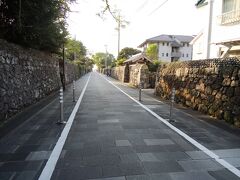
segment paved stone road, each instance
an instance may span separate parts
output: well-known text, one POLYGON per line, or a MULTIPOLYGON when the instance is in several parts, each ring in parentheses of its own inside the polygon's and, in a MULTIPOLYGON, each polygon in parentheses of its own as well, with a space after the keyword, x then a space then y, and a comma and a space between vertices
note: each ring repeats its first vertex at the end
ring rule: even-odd
MULTIPOLYGON (((79 180, 83 179, 108 180, 189 180, 217 180, 219 179, 234 180, 239 178, 177 134, 108 82, 100 75, 93 72, 91 78, 61 154, 52 176, 51 180, 79 180)), ((39 113, 31 118, 20 128, 18 128, 0 141, 0 179, 37 179, 46 163, 55 144, 63 128, 55 125, 58 112, 58 102, 55 100, 39 113)), ((177 127, 214 152, 238 168, 240 167, 240 139, 238 135, 225 131, 198 119, 179 110, 174 110, 174 118, 176 122, 172 124, 177 127)), ((168 118, 168 105, 156 100, 144 93, 141 102, 164 118, 168 118)), ((122 85, 110 78, 107 78, 133 97, 137 98, 137 90, 122 85)), ((65 95, 67 109, 65 114, 66 118, 70 115, 74 105, 71 101, 71 92, 66 92, 65 95)), ((77 94, 79 95, 87 79, 87 75, 78 81, 78 90, 77 94)))

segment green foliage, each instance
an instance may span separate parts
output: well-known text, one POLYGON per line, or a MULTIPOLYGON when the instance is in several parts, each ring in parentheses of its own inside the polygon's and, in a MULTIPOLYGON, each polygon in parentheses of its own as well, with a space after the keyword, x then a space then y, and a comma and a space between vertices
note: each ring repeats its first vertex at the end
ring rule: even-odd
POLYGON ((0 38, 28 47, 47 51, 52 52, 58 52, 63 43, 65 42, 67 34, 66 25, 66 14, 69 10, 68 3, 76 0, 41 0, 37 1, 29 0, 0 0, 0 10, 1 14, 0 19, 0 38))
POLYGON ((154 60, 152 61, 158 60, 158 49, 157 44, 149 44, 146 50, 146 56, 152 60, 154 60))
POLYGON ((148 65, 149 71, 154 72, 156 72, 158 68, 161 63, 161 61, 157 60, 153 60, 153 63, 149 63, 148 65))
POLYGON ((118 66, 124 65, 123 64, 126 59, 124 58, 122 59, 118 59, 116 63, 117 67, 118 66))
POLYGON ((132 56, 141 52, 140 50, 128 47, 126 47, 124 48, 120 51, 118 56, 117 59, 118 60, 120 60, 125 59, 125 60, 130 58, 132 56))
POLYGON ((79 41, 72 39, 68 39, 65 46, 66 50, 65 49, 66 58, 71 61, 85 61, 87 50, 86 48, 81 41, 79 41))
POLYGON ((115 60, 114 56, 113 55, 108 53, 99 52, 97 53, 96 54, 92 56, 92 58, 94 62, 98 67, 99 68, 104 68, 105 66, 105 61, 107 64, 107 66, 112 66, 112 62, 116 61, 115 60))

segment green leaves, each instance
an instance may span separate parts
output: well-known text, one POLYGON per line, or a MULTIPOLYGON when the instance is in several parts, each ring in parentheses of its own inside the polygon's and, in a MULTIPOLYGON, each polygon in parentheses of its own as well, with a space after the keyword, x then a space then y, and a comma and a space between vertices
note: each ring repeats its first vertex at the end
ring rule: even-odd
POLYGON ((154 61, 158 60, 158 48, 157 44, 149 44, 146 50, 146 53, 147 57, 154 61))
POLYGON ((114 57, 113 55, 108 53, 99 52, 97 53, 96 54, 92 56, 92 58, 94 62, 99 68, 103 68, 107 66, 109 67, 110 65, 111 67, 113 62, 114 64, 114 57))
POLYGON ((0 19, 0 37, 7 40, 24 46, 47 51, 52 52, 58 52, 59 49, 66 40, 66 36, 68 35, 66 27, 66 20, 65 22, 66 13, 70 10, 67 3, 71 0, 43 0, 39 1, 25 0, 2 0, 0 4, 0 10, 1 14, 0 19))

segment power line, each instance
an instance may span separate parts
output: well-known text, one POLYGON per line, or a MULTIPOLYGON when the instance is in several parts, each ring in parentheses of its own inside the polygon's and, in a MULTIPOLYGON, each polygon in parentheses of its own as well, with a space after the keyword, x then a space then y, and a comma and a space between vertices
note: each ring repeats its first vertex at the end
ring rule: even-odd
POLYGON ((151 15, 159 9, 166 3, 169 1, 167 0, 166 0, 161 4, 148 15, 150 16, 151 15))
POLYGON ((150 0, 145 0, 142 5, 138 7, 136 11, 138 12, 145 7, 145 6, 148 2, 150 0))

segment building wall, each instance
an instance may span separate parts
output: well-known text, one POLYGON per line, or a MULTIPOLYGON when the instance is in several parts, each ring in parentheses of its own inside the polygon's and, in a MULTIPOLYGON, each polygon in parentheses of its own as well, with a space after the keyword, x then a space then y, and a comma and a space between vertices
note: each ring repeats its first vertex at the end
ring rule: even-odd
POLYGON ((240 75, 240 60, 236 58, 229 58, 227 59, 220 59, 196 61, 180 62, 170 63, 160 67, 157 76, 157 81, 155 90, 157 95, 165 99, 169 99, 171 95, 171 90, 174 86, 176 89, 176 94, 175 101, 186 106, 205 113, 215 117, 219 119, 223 119, 228 122, 237 126, 240 127, 240 81, 239 83, 240 75))
POLYGON ((188 46, 185 44, 182 48, 181 46, 179 51, 181 52, 182 56, 180 59, 180 60, 185 61, 192 60, 192 45, 188 44, 190 45, 188 46))
MULTIPOLYGON (((216 58, 220 57, 220 49, 221 45, 215 45, 214 43, 230 40, 237 39, 235 38, 240 38, 239 34, 240 28, 240 23, 223 25, 219 24, 218 16, 222 14, 222 12, 223 0, 213 0, 213 4, 212 25, 211 23, 212 28, 211 35, 210 58, 216 58)), ((200 40, 196 41, 193 47, 193 59, 203 59, 207 58, 207 48, 208 40, 207 42, 208 32, 209 12, 210 8, 209 3, 206 6, 196 9, 202 17, 202 21, 200 22, 202 29, 203 35, 200 40), (201 40, 203 43, 202 49, 202 53, 200 54, 196 54, 197 50, 195 49, 198 48, 198 44, 201 40)))
POLYGON ((161 42, 159 43, 158 44, 158 55, 160 60, 163 61, 167 62, 171 62, 171 47, 169 42, 169 44, 167 47, 167 42, 165 42, 164 43, 164 47, 162 43, 164 42, 161 42), (168 57, 167 55, 168 53, 168 57))

